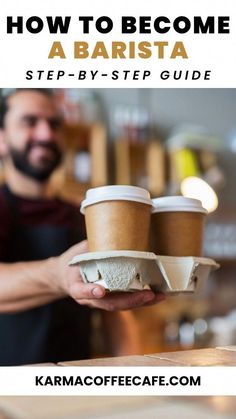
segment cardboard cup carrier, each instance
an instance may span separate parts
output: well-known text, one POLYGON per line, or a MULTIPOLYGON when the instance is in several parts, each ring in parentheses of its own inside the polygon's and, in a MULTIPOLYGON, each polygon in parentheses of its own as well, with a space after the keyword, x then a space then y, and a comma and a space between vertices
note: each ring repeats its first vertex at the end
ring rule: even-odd
POLYGON ((110 291, 130 291, 141 290, 147 287, 155 290, 173 294, 181 292, 187 293, 201 290, 211 270, 217 269, 219 265, 213 260, 201 257, 202 251, 204 220, 207 212, 202 206, 200 201, 180 196, 151 199, 147 190, 131 186, 107 186, 88 190, 84 201, 81 206, 81 212, 85 214, 87 233, 89 245, 89 252, 74 257, 69 264, 73 266, 78 265, 84 282, 97 283, 103 286, 110 291), (151 233, 153 233, 155 247, 152 253, 146 251, 149 245, 149 229, 151 216, 152 218, 151 233))
POLYGON ((123 250, 146 251, 149 243, 149 234, 152 205, 149 192, 142 188, 131 186, 126 186, 114 185, 94 188, 87 191, 85 200, 81 203, 81 212, 85 214, 85 218, 88 242, 90 252, 117 250, 123 250))
POLYGON ((181 196, 172 196, 153 199, 153 209, 151 225, 152 243, 153 250, 156 254, 176 257, 193 256, 198 257, 202 256, 204 223, 207 212, 202 206, 201 201, 194 199, 181 196))

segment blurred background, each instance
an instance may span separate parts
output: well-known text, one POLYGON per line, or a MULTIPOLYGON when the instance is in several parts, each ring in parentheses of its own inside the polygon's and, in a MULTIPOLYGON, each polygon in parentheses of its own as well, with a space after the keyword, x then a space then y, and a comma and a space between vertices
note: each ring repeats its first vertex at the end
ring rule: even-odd
MULTIPOLYGON (((141 353, 146 353, 236 344, 236 146, 236 89, 56 89, 57 98, 65 117, 67 146, 64 162, 52 178, 51 187, 54 192, 79 205, 89 187, 111 184, 131 184, 147 188, 153 197, 181 194, 200 199, 209 212, 205 233, 205 246, 204 255, 212 258, 221 264, 221 269, 211 274, 202 295, 181 295, 168 297, 166 301, 155 307, 135 310, 142 336, 143 347, 141 353)), ((100 317, 94 316, 94 356, 106 355, 99 338, 100 317)))

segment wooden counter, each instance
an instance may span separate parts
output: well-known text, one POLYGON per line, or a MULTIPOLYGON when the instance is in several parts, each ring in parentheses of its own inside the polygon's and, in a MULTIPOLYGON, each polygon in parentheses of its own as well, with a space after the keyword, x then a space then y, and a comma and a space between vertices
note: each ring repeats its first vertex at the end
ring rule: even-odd
POLYGON ((88 360, 64 362, 61 362, 57 365, 66 366, 107 366, 105 365, 114 366, 186 366, 214 366, 212 365, 236 366, 236 346, 229 346, 231 347, 212 348, 206 349, 190 350, 175 352, 170 352, 139 356, 133 356, 109 358, 94 359, 88 360))
MULTIPOLYGON (((147 418, 183 419, 213 419, 228 419, 236 417, 236 397, 169 397, 112 397, 73 397, 69 396, 63 397, 23 397, 5 396, 0 398, 0 419, 94 419, 139 419, 147 418)), ((236 346, 163 353, 149 355, 120 357, 89 360, 65 362, 49 365, 54 366, 100 366, 176 366, 205 366, 209 365, 224 366, 236 366, 236 346)))

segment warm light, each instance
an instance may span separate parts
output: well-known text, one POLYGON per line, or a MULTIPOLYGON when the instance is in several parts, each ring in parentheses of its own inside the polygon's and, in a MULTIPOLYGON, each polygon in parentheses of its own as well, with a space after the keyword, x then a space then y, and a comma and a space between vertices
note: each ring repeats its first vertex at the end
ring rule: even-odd
POLYGON ((202 179, 197 177, 186 177, 181 183, 181 187, 180 187, 182 195, 186 197, 193 198, 201 200, 203 207, 206 208, 208 212, 212 212, 215 211, 218 206, 218 200, 217 196, 215 192, 209 184, 202 179))

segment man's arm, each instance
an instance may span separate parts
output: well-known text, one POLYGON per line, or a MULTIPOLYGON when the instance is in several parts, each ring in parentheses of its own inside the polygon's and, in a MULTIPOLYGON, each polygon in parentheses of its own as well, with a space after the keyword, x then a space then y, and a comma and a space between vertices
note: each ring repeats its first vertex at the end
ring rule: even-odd
POLYGON ((107 293, 103 287, 95 284, 87 284, 83 283, 78 267, 69 267, 68 262, 76 255, 87 251, 87 242, 85 241, 72 247, 60 256, 41 261, 31 262, 22 262, 10 264, 4 263, 0 264, 0 312, 4 313, 17 312, 39 306, 67 296, 70 296, 80 304, 103 309, 109 311, 124 310, 152 303, 154 304, 164 299, 164 296, 148 290, 131 293, 107 293))
POLYGON ((0 263, 0 312, 2 313, 22 311, 48 303, 65 296, 65 293, 55 292, 50 285, 50 276, 47 270, 48 261, 39 261, 35 262, 3 263, 0 263), (47 284, 47 278, 49 282, 47 284))

